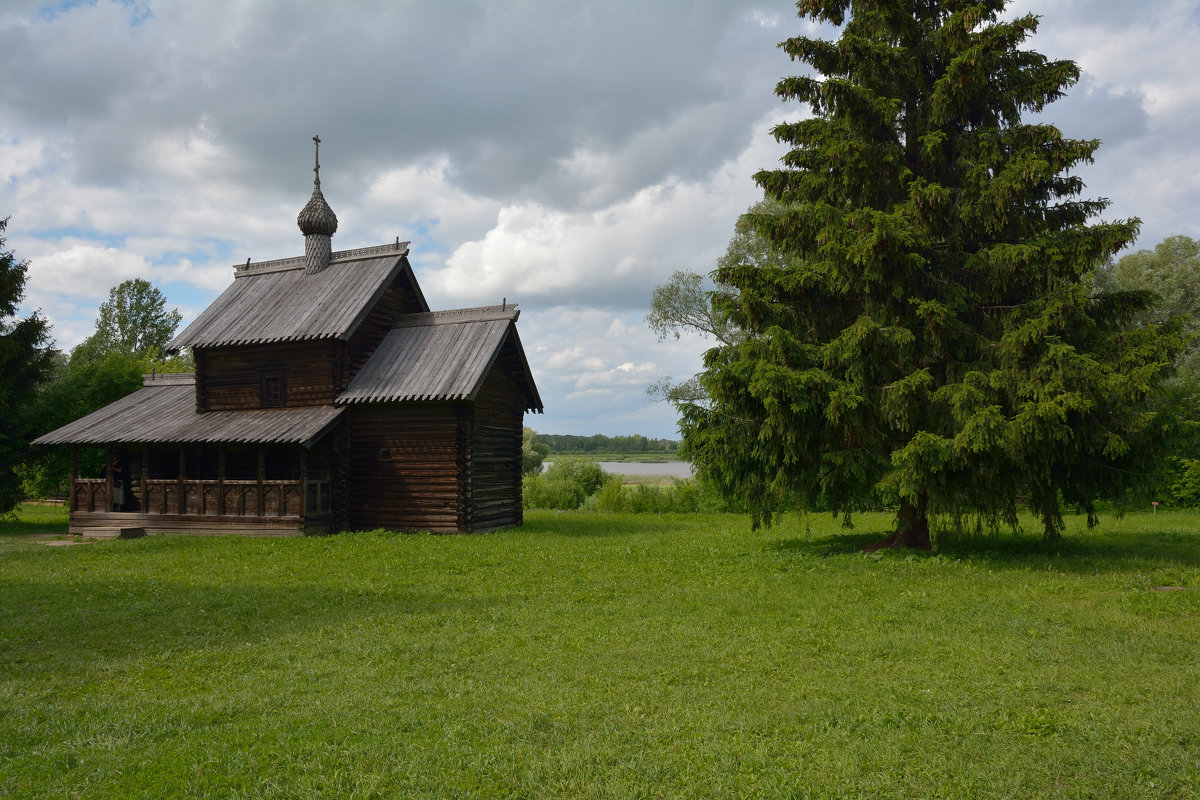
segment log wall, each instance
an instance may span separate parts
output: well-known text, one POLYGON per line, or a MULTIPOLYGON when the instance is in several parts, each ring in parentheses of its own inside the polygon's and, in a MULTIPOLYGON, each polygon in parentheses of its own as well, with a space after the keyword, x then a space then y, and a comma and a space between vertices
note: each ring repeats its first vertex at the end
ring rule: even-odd
POLYGON ((482 531, 522 524, 521 469, 522 430, 524 399, 510 369, 501 368, 505 359, 503 352, 480 389, 473 408, 467 501, 469 512, 469 530, 482 531))
POLYGON ((356 529, 425 530, 436 532, 461 531, 461 477, 460 448, 462 404, 445 402, 423 403, 384 403, 352 406, 350 424, 350 480, 349 527, 356 529))
POLYGON ((509 369, 493 369, 474 402, 384 403, 352 406, 349 427, 348 526, 355 529, 426 530, 437 532, 461 532, 482 531, 521 524, 521 447, 523 396, 509 369))
POLYGON ((260 391, 262 376, 265 371, 281 370, 285 384, 286 406, 305 406, 332 405, 337 393, 337 348, 333 342, 326 341, 215 348, 197 348, 194 353, 196 363, 197 407, 199 412, 261 408, 260 391))

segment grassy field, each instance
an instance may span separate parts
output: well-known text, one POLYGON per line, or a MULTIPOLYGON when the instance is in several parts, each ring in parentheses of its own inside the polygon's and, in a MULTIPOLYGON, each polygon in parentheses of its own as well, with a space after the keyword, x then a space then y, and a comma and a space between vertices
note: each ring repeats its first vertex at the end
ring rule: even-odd
POLYGON ((39 508, 42 519, 0 526, 0 796, 51 798, 207 797, 220 798, 347 797, 1200 798, 1200 514, 1132 515, 1087 535, 1075 524, 1057 548, 1011 537, 979 540, 934 553, 856 552, 887 529, 888 519, 863 514, 848 535, 827 517, 792 518, 779 528, 751 533, 746 518, 537 512, 523 529, 476 536, 365 534, 282 540, 159 537, 48 548, 34 537, 63 530, 61 510, 39 508))

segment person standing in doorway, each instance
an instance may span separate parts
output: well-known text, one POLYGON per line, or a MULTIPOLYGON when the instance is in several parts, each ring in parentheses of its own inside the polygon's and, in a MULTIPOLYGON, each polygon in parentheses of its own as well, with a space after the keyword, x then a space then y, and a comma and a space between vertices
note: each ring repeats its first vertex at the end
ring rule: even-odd
POLYGON ((124 478, 124 472, 122 460, 119 457, 114 459, 112 466, 111 481, 112 479, 112 492, 111 496, 112 504, 112 511, 118 512, 123 510, 125 489, 124 478))

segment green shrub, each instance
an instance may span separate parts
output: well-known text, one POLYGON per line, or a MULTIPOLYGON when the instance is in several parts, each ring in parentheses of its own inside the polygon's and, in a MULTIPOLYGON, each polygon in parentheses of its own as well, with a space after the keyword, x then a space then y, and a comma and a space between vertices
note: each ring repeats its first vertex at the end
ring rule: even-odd
POLYGON ((1179 463, 1180 470, 1178 478, 1172 488, 1172 494, 1178 504, 1187 507, 1193 507, 1200 506, 1200 459, 1181 459, 1179 463))
POLYGON ((631 486, 623 486, 615 479, 605 483, 597 493, 588 499, 585 505, 590 510, 613 513, 719 513, 734 510, 710 487, 694 479, 675 479, 671 485, 638 484, 631 486))
POLYGON ((579 508, 608 481, 620 484, 616 477, 604 472, 593 460, 575 458, 563 458, 553 462, 543 473, 524 476, 522 481, 523 505, 527 508, 542 508, 558 510, 569 510, 579 508))
POLYGON ((571 510, 584 507, 589 510, 611 513, 704 513, 745 512, 736 503, 726 500, 710 485, 695 479, 675 479, 671 485, 639 484, 625 487, 618 476, 604 472, 594 461, 576 458, 564 458, 555 461, 541 474, 527 475, 523 480, 523 507, 562 510, 571 510))
POLYGON ((627 513, 629 509, 629 504, 626 498, 625 489, 617 476, 610 476, 593 496, 589 498, 586 504, 589 510, 594 510, 613 513, 627 513))

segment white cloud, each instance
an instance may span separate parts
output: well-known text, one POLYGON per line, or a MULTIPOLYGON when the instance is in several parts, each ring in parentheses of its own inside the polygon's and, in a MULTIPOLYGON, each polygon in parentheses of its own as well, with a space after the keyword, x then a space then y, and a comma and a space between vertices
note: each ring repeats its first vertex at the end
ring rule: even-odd
POLYGON ((440 233, 450 239, 461 237, 465 231, 474 232, 494 220, 498 206, 496 202, 467 192, 453 183, 449 174, 451 167, 449 157, 443 154, 433 158, 387 170, 372 180, 360 204, 364 213, 389 214, 399 219, 419 221, 435 225, 440 233))
POLYGON ((626 361, 609 369, 586 372, 579 377, 575 384, 577 390, 583 390, 601 388, 611 391, 632 386, 643 389, 659 376, 659 369, 654 362, 637 363, 626 361))
POLYGON ((630 197, 594 211, 566 211, 531 203, 511 204, 500 209, 494 226, 478 239, 462 243, 428 282, 443 295, 465 304, 489 303, 504 295, 520 302, 577 303, 625 308, 645 307, 652 287, 666 279, 672 271, 683 267, 706 271, 712 267, 732 232, 733 220, 761 195, 748 176, 756 169, 767 164, 779 154, 765 133, 780 117, 777 111, 758 122, 750 145, 720 166, 706 182, 686 182, 675 178, 644 188, 630 197))
POLYGON ((112 286, 124 280, 147 274, 149 266, 145 259, 121 249, 97 247, 89 244, 64 242, 64 247, 37 256, 30 269, 28 287, 30 296, 58 294, 90 297, 105 295, 112 286))
POLYGON ((46 160, 43 151, 45 144, 41 139, 35 138, 26 139, 12 139, 5 141, 0 141, 0 187, 18 178, 23 178, 43 166, 46 160))

